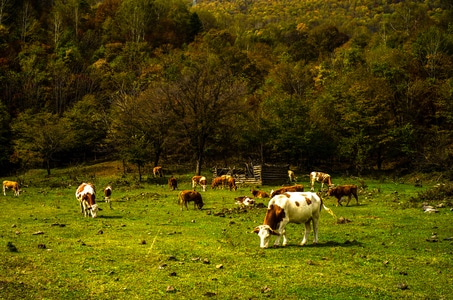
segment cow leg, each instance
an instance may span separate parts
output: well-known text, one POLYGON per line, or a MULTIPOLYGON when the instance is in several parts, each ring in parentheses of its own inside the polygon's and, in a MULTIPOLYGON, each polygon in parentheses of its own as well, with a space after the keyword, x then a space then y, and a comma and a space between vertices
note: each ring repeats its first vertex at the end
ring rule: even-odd
POLYGON ((315 218, 312 219, 313 224, 314 238, 313 243, 316 244, 318 243, 318 223, 319 219, 315 217, 315 218))
POLYGON ((3 185, 3 191, 5 197, 6 195, 6 187, 7 186, 3 185))
POLYGON ((337 199, 337 205, 335 206, 339 207, 337 206, 342 206, 341 201, 341 197, 340 197, 338 198, 337 199))
POLYGON ((358 197, 357 194, 354 194, 354 196, 356 200, 356 204, 359 205, 358 197))
POLYGON ((346 206, 348 206, 351 199, 351 194, 349 194, 348 199, 346 206))
POLYGON ((300 246, 304 246, 307 243, 309 235, 311 230, 311 226, 310 221, 306 221, 308 222, 305 222, 305 228, 304 237, 301 243, 300 242, 300 246))

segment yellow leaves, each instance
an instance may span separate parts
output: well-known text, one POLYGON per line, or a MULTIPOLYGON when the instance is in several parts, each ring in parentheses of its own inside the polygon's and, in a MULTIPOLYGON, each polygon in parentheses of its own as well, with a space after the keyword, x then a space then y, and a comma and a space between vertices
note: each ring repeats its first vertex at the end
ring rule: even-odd
POLYGON ((308 28, 306 24, 304 23, 298 23, 296 27, 296 30, 299 32, 303 32, 308 30, 308 28))

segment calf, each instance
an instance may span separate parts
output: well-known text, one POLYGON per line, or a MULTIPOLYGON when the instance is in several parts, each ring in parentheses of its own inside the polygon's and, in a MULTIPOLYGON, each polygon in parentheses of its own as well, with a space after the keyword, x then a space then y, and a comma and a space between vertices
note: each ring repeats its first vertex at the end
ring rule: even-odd
POLYGON ((263 191, 252 189, 251 191, 252 195, 256 198, 269 198, 269 194, 263 191))
POLYGON ((344 196, 348 196, 348 200, 346 206, 348 206, 351 199, 351 194, 355 197, 357 205, 359 205, 357 193, 357 186, 355 185, 341 185, 343 186, 338 186, 333 188, 329 188, 328 192, 327 190, 327 195, 329 196, 333 196, 337 198, 337 202, 336 206, 340 205, 341 206, 342 206, 341 202, 341 198, 344 196))
POLYGON ((171 176, 168 180, 168 185, 170 190, 174 190, 177 189, 177 179, 173 176, 171 176))
POLYGON ((3 192, 6 197, 6 189, 12 189, 14 192, 14 196, 19 196, 20 190, 19 184, 18 182, 5 180, 4 182, 3 180, 3 192))
POLYGON ((161 166, 157 166, 153 168, 153 177, 158 177, 156 176, 163 177, 163 170, 161 166))
POLYGON ((207 181, 206 177, 202 176, 199 176, 197 175, 192 177, 192 186, 193 190, 195 190, 197 185, 200 185, 203 191, 206 191, 207 181))
POLYGON ((83 214, 84 214, 86 218, 89 214, 90 215, 94 218, 96 218, 98 209, 98 206, 95 201, 95 195, 96 193, 94 185, 90 183, 82 183, 77 189, 75 194, 77 199, 80 203, 81 210, 83 214))
POLYGON ((327 183, 330 188, 332 186, 331 177, 329 174, 320 172, 311 172, 310 175, 311 191, 314 191, 314 185, 315 181, 317 182, 321 182, 321 191, 323 188, 324 183, 327 183))
POLYGON ((199 192, 191 190, 182 190, 178 195, 178 200, 181 208, 181 212, 183 210, 183 206, 185 206, 188 211, 188 207, 187 203, 193 201, 194 203, 194 209, 199 208, 197 209, 201 210, 204 204, 203 203, 201 195, 199 192))
POLYGON ((270 196, 271 198, 277 195, 279 195, 288 192, 303 192, 304 190, 304 186, 299 184, 300 185, 289 186, 285 186, 278 189, 274 191, 274 190, 271 191, 270 196))
POLYGON ((279 246, 280 242, 280 236, 283 236, 283 246, 286 246, 288 242, 285 228, 288 223, 305 224, 305 233, 302 242, 299 244, 302 246, 306 244, 311 230, 311 223, 313 223, 314 239, 313 243, 317 245, 318 239, 318 225, 321 209, 323 208, 333 216, 335 216, 333 212, 323 204, 321 197, 315 193, 309 192, 289 192, 273 197, 269 202, 268 207, 263 224, 255 228, 253 232, 258 234, 260 238, 260 248, 268 248, 271 234, 277 236, 273 247, 279 246))

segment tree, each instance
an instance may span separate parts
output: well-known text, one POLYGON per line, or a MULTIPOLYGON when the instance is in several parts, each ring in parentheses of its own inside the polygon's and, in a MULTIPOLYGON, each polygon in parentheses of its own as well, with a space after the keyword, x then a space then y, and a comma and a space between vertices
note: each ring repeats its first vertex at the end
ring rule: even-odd
POLYGON ((44 112, 34 114, 30 109, 20 115, 12 124, 12 128, 15 138, 15 151, 24 168, 30 167, 44 163, 48 175, 50 175, 53 160, 55 155, 71 147, 74 139, 73 133, 69 127, 69 123, 64 119, 59 119, 58 116, 44 112))
POLYGON ((243 104, 242 100, 245 93, 245 86, 244 82, 231 75, 229 67, 220 63, 216 56, 204 55, 188 57, 174 80, 167 80, 166 84, 162 86, 162 92, 168 101, 170 110, 175 116, 177 121, 175 125, 183 136, 188 140, 194 154, 196 163, 196 174, 200 174, 205 157, 206 147, 211 143, 212 139, 219 131, 226 130, 235 124, 229 124, 230 117, 242 113, 243 104))

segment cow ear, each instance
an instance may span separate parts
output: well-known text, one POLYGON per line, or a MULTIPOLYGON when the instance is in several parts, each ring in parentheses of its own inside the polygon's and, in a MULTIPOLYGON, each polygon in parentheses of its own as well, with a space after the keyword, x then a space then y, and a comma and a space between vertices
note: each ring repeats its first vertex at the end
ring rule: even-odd
POLYGON ((258 234, 260 230, 260 228, 259 227, 255 227, 253 231, 251 232, 254 233, 258 234))

